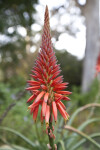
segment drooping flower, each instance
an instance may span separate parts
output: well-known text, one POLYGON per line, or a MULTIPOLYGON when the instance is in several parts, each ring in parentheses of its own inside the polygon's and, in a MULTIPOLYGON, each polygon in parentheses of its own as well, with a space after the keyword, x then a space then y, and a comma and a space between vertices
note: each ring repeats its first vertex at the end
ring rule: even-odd
POLYGON ((99 55, 97 59, 96 68, 96 77, 99 72, 100 74, 100 52, 99 55))
POLYGON ((66 112, 66 108, 62 101, 63 100, 69 101, 70 100, 67 96, 72 93, 70 92, 65 90, 68 84, 67 82, 63 83, 63 76, 60 75, 61 69, 60 71, 60 66, 61 65, 57 64, 57 60, 54 52, 51 40, 50 30, 49 19, 48 7, 46 5, 45 15, 43 32, 42 36, 42 40, 41 49, 35 62, 35 66, 33 67, 32 74, 31 73, 32 80, 27 81, 29 85, 30 86, 26 89, 32 92, 32 96, 26 101, 28 102, 32 102, 32 104, 28 107, 30 110, 31 114, 33 114, 33 119, 36 120, 37 118, 39 107, 40 105, 41 107, 41 115, 40 113, 41 122, 42 124, 45 119, 46 124, 49 125, 49 120, 53 121, 52 116, 53 116, 56 123, 57 119, 57 113, 58 109, 59 111, 65 120, 67 120, 69 117, 68 113, 66 112))

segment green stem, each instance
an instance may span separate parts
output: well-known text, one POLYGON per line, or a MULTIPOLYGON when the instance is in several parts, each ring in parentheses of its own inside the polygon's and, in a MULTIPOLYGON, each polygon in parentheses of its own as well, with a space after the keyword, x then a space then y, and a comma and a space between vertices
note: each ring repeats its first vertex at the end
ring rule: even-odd
POLYGON ((49 142, 51 149, 49 150, 55 150, 54 145, 54 139, 50 137, 50 128, 52 131, 52 124, 51 120, 50 122, 51 118, 50 116, 49 125, 48 132, 49 142))

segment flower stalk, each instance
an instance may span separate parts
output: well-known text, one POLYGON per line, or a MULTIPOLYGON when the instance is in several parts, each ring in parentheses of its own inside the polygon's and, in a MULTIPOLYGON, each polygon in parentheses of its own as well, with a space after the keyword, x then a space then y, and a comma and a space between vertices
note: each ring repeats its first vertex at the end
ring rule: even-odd
POLYGON ((51 150, 55 150, 54 143, 54 139, 51 134, 54 134, 50 132, 53 132, 53 128, 52 123, 50 120, 51 120, 51 116, 50 118, 49 123, 48 133, 49 141, 50 148, 51 150))

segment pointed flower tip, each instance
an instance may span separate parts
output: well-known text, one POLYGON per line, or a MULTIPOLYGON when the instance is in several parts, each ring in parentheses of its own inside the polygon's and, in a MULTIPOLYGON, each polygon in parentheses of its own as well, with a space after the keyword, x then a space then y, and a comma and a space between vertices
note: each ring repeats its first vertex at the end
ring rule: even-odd
POLYGON ((46 4, 45 11, 45 15, 48 14, 49 14, 48 6, 46 4))
POLYGON ((50 26, 49 21, 49 15, 48 6, 46 4, 45 13, 44 24, 45 24, 49 27, 50 26))
POLYGON ((45 11, 48 11, 48 5, 46 5, 45 11))

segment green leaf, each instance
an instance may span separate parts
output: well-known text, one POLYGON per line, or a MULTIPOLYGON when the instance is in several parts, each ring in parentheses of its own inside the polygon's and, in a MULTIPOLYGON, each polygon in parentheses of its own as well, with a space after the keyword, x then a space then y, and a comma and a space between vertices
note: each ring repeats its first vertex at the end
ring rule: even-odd
POLYGON ((23 135, 17 131, 16 131, 13 129, 6 127, 0 127, 1 131, 2 130, 8 131, 18 136, 26 142, 33 147, 40 147, 40 145, 38 144, 36 144, 31 141, 23 135))
POLYGON ((7 149, 3 148, 0 148, 0 150, 14 150, 16 149, 11 149, 9 148, 10 149, 5 148, 7 149))
MULTIPOLYGON (((83 139, 81 140, 75 145, 71 148, 71 150, 75 150, 87 141, 87 139, 83 139)), ((99 137, 100 135, 100 133, 95 133, 89 136, 92 138, 99 137)))
POLYGON ((84 106, 79 108, 74 112, 69 120, 68 125, 72 125, 73 122, 75 118, 78 114, 79 113, 82 111, 84 111, 84 110, 89 108, 90 107, 100 107, 100 104, 96 103, 93 103, 85 105, 84 106))
MULTIPOLYGON (((91 123, 95 122, 100 121, 100 118, 92 118, 94 119, 90 119, 82 123, 83 124, 79 126, 78 129, 80 131, 82 131, 85 127, 91 123)), ((80 136, 75 133, 74 134, 73 132, 72 137, 68 143, 68 147, 75 143, 76 143, 77 139, 78 141, 78 136, 80 136)))
POLYGON ((21 146, 15 145, 12 146, 17 150, 30 150, 21 146))
POLYGON ((77 129, 67 125, 63 128, 68 130, 71 131, 72 131, 78 134, 83 137, 90 142, 96 147, 100 149, 100 144, 99 144, 94 140, 86 134, 78 130, 77 129))
POLYGON ((57 145, 58 144, 61 144, 62 148, 62 150, 65 150, 64 142, 62 140, 58 141, 57 145))
POLYGON ((14 150, 16 149, 10 148, 0 148, 0 150, 14 150))
POLYGON ((79 126, 78 129, 80 131, 82 131, 85 127, 91 123, 100 121, 100 118, 91 118, 93 119, 89 119, 83 123, 81 123, 83 124, 79 126))

